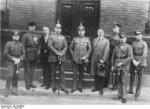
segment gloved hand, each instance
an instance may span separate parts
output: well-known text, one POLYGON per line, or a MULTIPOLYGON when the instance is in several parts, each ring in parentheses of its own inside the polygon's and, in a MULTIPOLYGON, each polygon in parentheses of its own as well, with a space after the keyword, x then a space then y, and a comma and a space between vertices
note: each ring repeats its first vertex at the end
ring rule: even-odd
POLYGON ((20 63, 20 59, 18 58, 14 58, 12 59, 14 62, 14 64, 19 64, 20 63))
POLYGON ((123 65, 121 61, 120 63, 117 64, 118 68, 119 67, 123 65))
POLYGON ((132 60, 134 65, 137 66, 141 63, 140 62, 135 60, 134 58, 133 60, 132 60))
POLYGON ((103 64, 105 62, 102 60, 102 59, 98 61, 103 64))
POLYGON ((81 60, 85 63, 88 63, 89 61, 85 56, 80 59, 81 60))
POLYGON ((114 66, 112 66, 111 69, 112 72, 114 70, 114 66))

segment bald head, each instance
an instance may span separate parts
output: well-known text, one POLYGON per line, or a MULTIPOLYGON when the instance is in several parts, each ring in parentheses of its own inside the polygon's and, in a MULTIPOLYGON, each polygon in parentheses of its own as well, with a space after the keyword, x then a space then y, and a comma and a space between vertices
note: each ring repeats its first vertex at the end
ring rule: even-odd
POLYGON ((46 34, 48 34, 50 31, 48 27, 43 27, 43 32, 46 34))
POLYGON ((104 35, 104 31, 102 29, 98 29, 97 33, 98 37, 103 37, 104 35))

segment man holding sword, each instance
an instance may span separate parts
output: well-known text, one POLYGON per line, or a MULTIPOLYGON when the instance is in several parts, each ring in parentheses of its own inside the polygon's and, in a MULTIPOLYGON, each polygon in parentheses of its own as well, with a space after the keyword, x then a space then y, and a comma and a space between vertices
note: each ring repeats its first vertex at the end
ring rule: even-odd
POLYGON ((7 73, 6 88, 5 97, 8 97, 9 95, 11 85, 12 83, 12 94, 17 95, 18 79, 19 70, 20 64, 24 59, 25 55, 25 49, 22 43, 20 42, 19 41, 19 37, 20 39, 19 33, 18 31, 14 31, 12 37, 13 40, 6 43, 4 50, 4 54, 7 60, 7 71, 8 69, 7 73))
POLYGON ((119 40, 118 44, 115 48, 113 52, 112 57, 111 64, 112 62, 112 67, 111 69, 116 73, 117 77, 117 83, 118 95, 113 99, 117 100, 121 99, 122 104, 123 103, 126 103, 127 102, 126 98, 127 94, 127 74, 129 70, 129 64, 133 56, 132 49, 130 45, 126 43, 126 37, 124 33, 123 33, 118 36, 120 37, 119 40))
POLYGON ((135 31, 135 38, 136 40, 132 43, 133 55, 133 60, 131 61, 130 72, 130 85, 128 93, 131 94, 133 94, 133 89, 135 78, 135 73, 137 73, 137 79, 138 79, 136 88, 135 97, 139 97, 140 93, 142 80, 142 76, 144 68, 145 67, 147 66, 146 57, 147 59, 147 49, 148 51, 147 43, 145 41, 144 42, 142 38, 143 36, 141 31, 135 31))

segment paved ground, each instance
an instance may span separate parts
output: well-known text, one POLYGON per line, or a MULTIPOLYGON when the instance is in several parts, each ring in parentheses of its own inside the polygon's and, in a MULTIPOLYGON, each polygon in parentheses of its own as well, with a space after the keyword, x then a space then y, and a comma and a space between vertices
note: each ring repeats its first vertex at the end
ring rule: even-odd
MULTIPOLYGON (((102 96, 99 95, 98 92, 94 92, 93 94, 90 90, 92 89, 87 89, 82 93, 78 92, 78 91, 72 94, 68 95, 65 95, 62 91, 59 96, 57 94, 53 94, 51 90, 52 89, 46 90, 45 90, 39 86, 41 84, 36 82, 38 88, 37 88, 34 90, 26 91, 24 87, 24 82, 22 81, 19 82, 19 90, 18 92, 20 96, 12 96, 12 95, 7 98, 6 99, 3 95, 4 91, 5 81, 0 80, 0 104, 30 104, 34 105, 34 104, 38 105, 49 104, 83 104, 87 105, 92 104, 105 104, 116 105, 123 104, 119 101, 113 100, 111 99, 118 93, 115 91, 113 91, 109 89, 104 89, 104 95, 102 96)), ((141 93, 141 95, 137 102, 134 101, 134 99, 133 95, 128 95, 128 100, 127 104, 132 104, 130 105, 139 104, 150 104, 150 87, 143 87, 141 93)))

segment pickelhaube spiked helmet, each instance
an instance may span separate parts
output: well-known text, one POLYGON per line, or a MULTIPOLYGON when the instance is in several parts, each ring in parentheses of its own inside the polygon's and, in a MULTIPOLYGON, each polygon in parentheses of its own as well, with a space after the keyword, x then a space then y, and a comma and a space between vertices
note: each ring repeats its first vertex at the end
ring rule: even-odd
POLYGON ((59 21, 58 19, 56 26, 56 28, 61 28, 61 23, 60 25, 59 21))
POLYGON ((78 28, 78 30, 85 30, 85 28, 82 24, 82 22, 81 22, 78 28))

